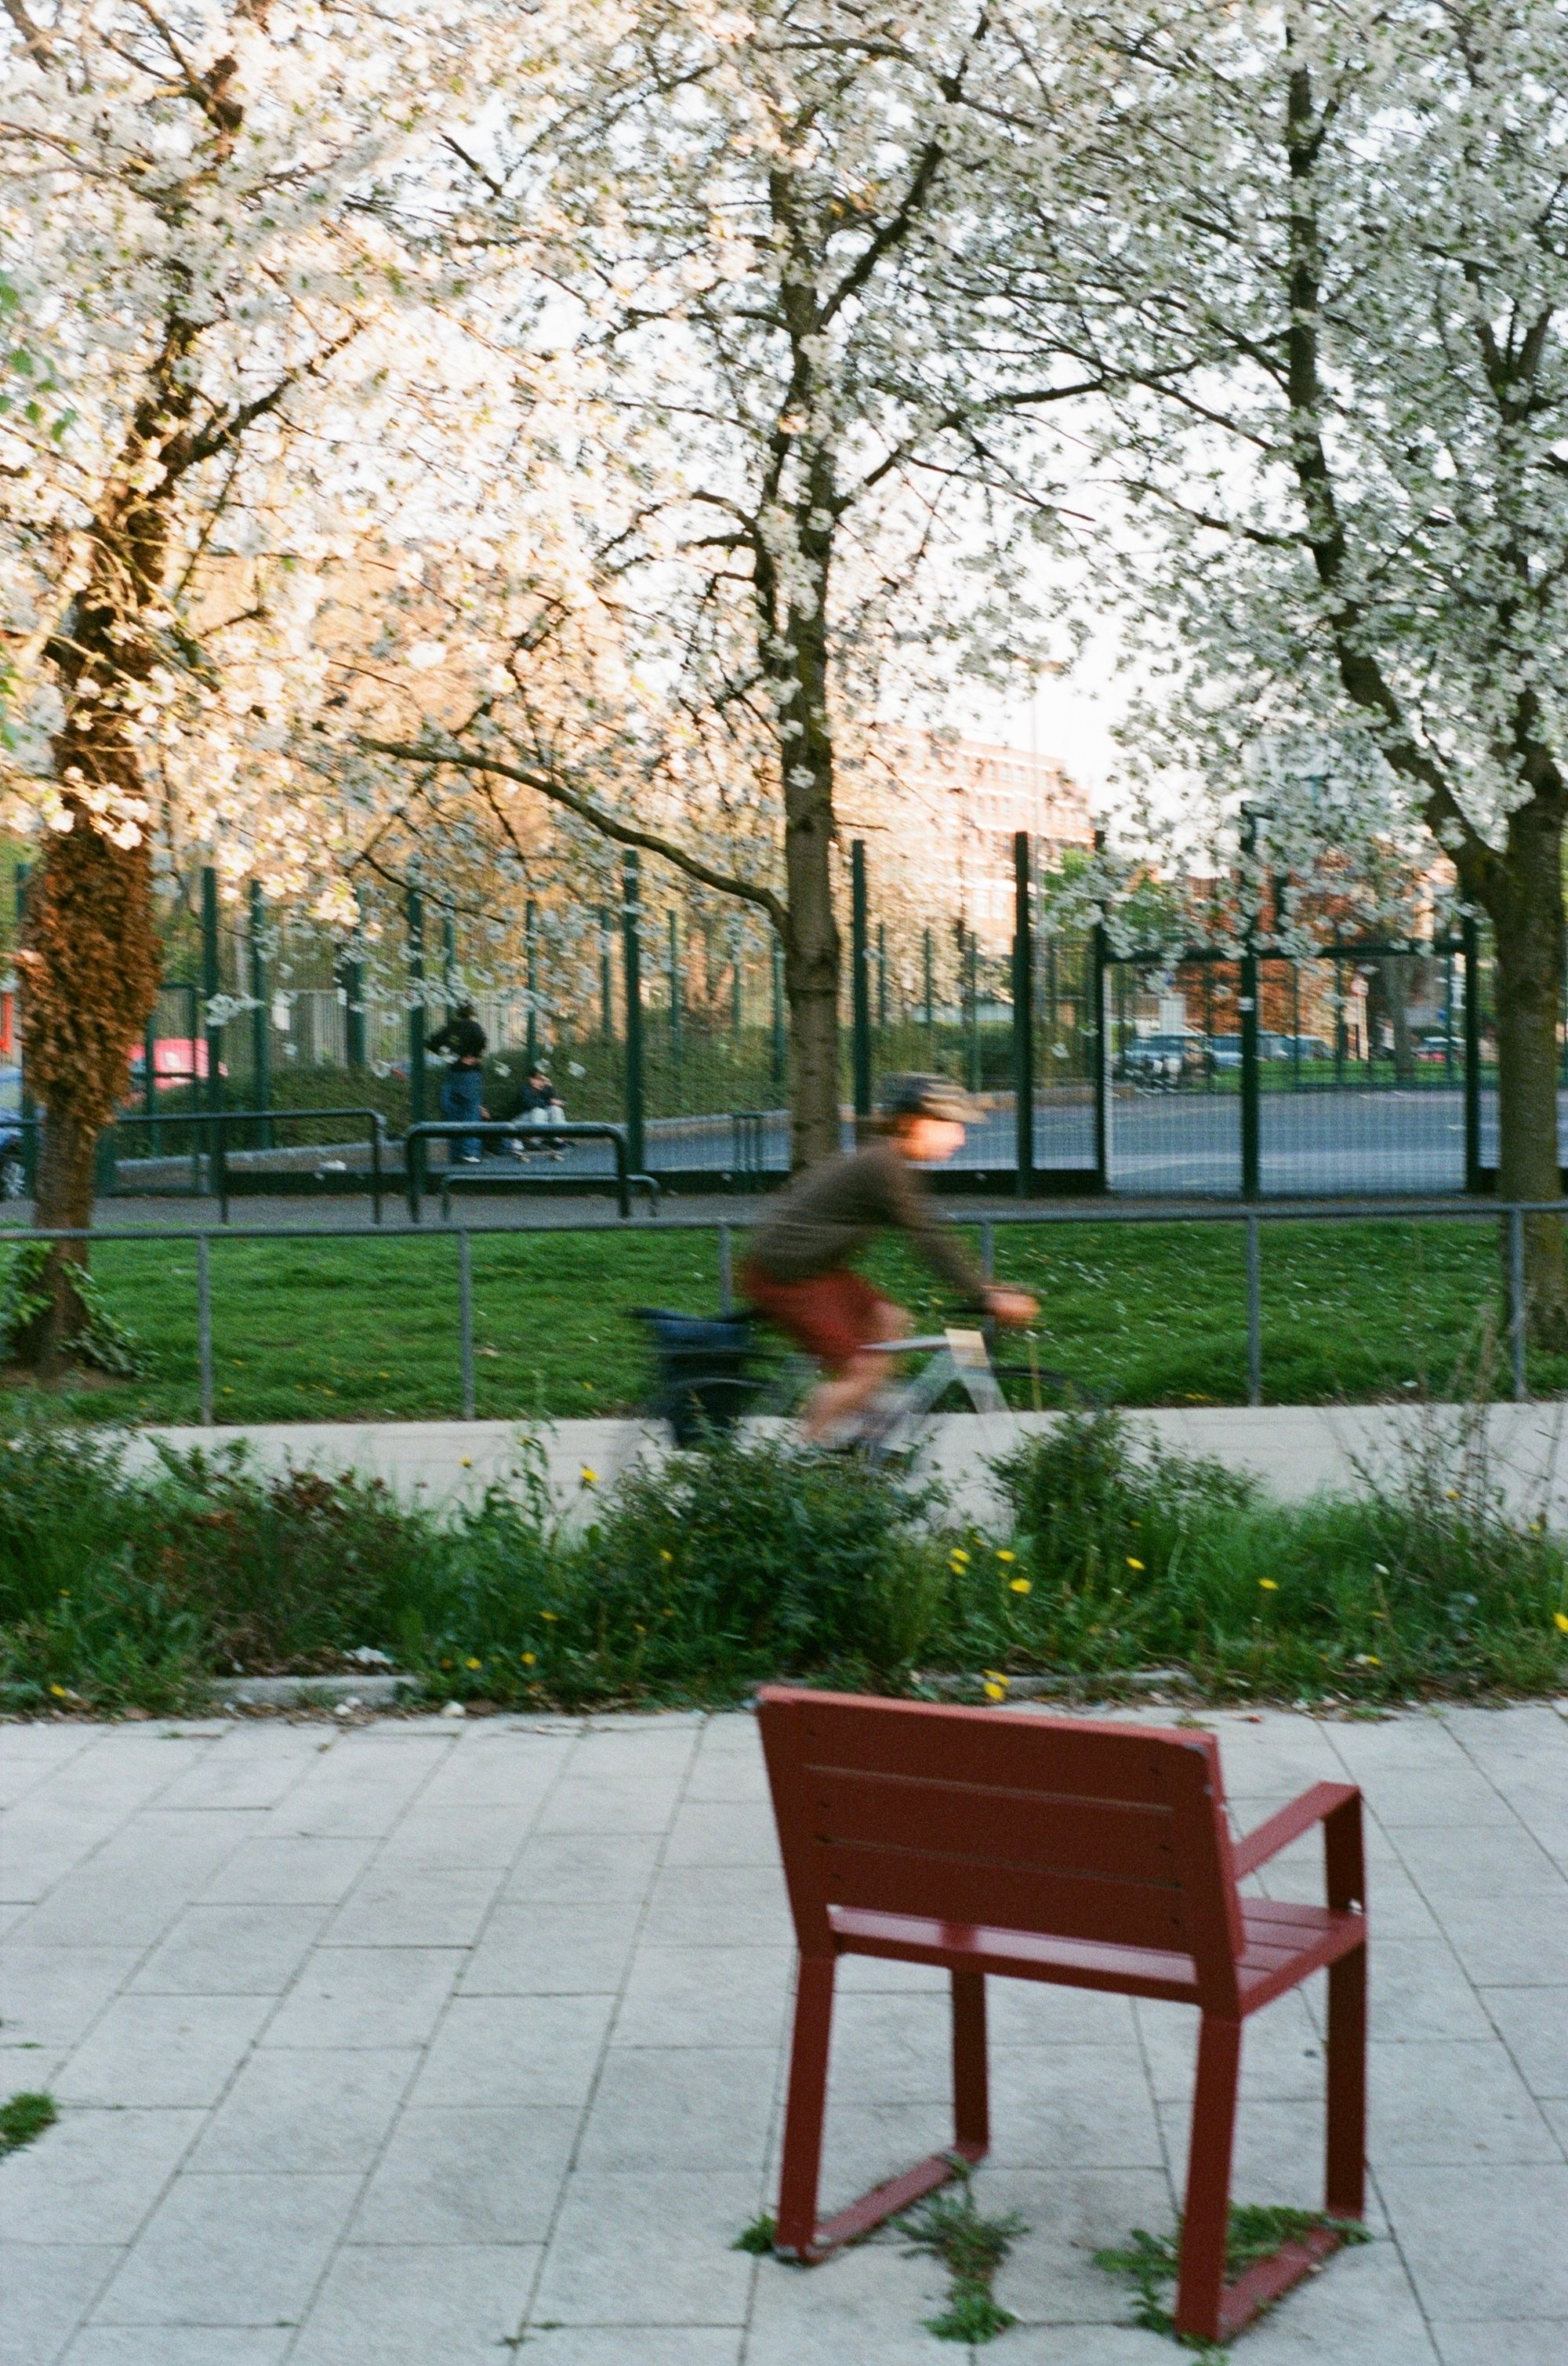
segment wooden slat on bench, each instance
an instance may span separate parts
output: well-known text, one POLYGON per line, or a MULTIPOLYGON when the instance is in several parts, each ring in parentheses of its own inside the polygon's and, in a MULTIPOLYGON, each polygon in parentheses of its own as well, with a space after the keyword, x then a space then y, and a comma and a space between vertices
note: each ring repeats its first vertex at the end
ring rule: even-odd
POLYGON ((1046 1870, 1173 1885, 1179 1877, 1173 1820, 1168 1808, 1119 1801, 1103 1802, 1046 1790, 1026 1790, 954 1781, 928 1774, 884 1774, 808 1765, 805 1780, 817 1842, 913 1844, 928 1852, 1002 1862, 1046 1870))
POLYGON ((1047 1872, 1025 1865, 907 1850, 834 1843, 815 1851, 818 1873, 828 1905, 1004 1926, 1126 1946, 1187 1951, 1189 1946, 1181 1890, 1173 1886, 1047 1872))
POLYGON ((1152 1729, 1146 1734, 1096 1728, 1086 1721, 1042 1720, 1005 1712, 958 1720, 943 1708, 911 1703, 858 1703, 840 1695, 799 1708, 802 1761, 807 1767, 847 1768, 1016 1788, 1020 1786, 1079 1797, 1161 1806, 1170 1803, 1173 1742, 1182 1759, 1193 1757, 1194 1776, 1201 1781, 1218 1762, 1206 1737, 1152 1729))

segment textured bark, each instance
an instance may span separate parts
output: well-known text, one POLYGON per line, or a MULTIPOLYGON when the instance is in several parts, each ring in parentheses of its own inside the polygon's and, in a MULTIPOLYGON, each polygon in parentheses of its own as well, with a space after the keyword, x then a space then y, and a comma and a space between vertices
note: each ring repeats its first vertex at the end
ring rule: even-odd
MULTIPOLYGON (((1534 799, 1511 817, 1505 854, 1487 877, 1483 897, 1493 925, 1496 966, 1495 997, 1499 1116, 1499 1195, 1507 1200, 1551 1200, 1561 1197, 1561 1155, 1558 1137, 1559 1015, 1563 964, 1562 822, 1555 800, 1534 799)), ((1568 1345, 1568 1268, 1562 1220, 1542 1216, 1525 1221, 1526 1291, 1529 1336, 1540 1346, 1560 1349, 1568 1345)), ((1505 1278, 1508 1274, 1506 1231, 1503 1245, 1505 1278)))
MULTIPOLYGON (((27 1073, 44 1116, 35 1214, 40 1228, 82 1229, 91 1222, 95 1155, 99 1133, 126 1092, 128 1049, 141 1032, 159 986, 159 951, 152 922, 151 862, 145 842, 128 851, 114 845, 77 806, 71 831, 53 836, 30 884, 19 963, 27 1073)), ((56 1243, 45 1275, 50 1302, 11 1345, 17 1359, 48 1376, 69 1363, 85 1318, 73 1273, 87 1262, 85 1243, 56 1243)))

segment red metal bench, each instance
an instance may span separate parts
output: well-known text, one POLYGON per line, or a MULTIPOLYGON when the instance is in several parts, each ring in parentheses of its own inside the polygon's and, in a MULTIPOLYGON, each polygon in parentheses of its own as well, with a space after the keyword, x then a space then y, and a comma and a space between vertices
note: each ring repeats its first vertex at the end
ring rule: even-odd
POLYGON ((776 2250, 814 2263, 913 2203, 955 2173, 951 2153, 935 2154, 819 2224, 817 2203, 835 1964, 852 1953, 941 1966, 951 1973, 955 2154, 978 2163, 989 2146, 984 1977, 988 1973, 1186 2002, 1202 2012, 1176 2313, 1177 2330, 1211 2340, 1229 2338, 1338 2244, 1331 2226, 1288 2244, 1226 2288, 1225 2254, 1242 2025, 1246 2018, 1325 1966, 1328 1971, 1327 2214, 1354 2221, 1363 2209, 1366 1932, 1360 1792, 1349 1785, 1317 1784, 1238 1842, 1228 1831, 1216 1741, 1208 1734, 1005 1711, 895 1702, 774 1687, 760 1695, 760 1723, 800 1953, 776 2250), (1318 1822, 1324 1827, 1327 1903, 1320 1908, 1239 1897, 1237 1882, 1318 1822))

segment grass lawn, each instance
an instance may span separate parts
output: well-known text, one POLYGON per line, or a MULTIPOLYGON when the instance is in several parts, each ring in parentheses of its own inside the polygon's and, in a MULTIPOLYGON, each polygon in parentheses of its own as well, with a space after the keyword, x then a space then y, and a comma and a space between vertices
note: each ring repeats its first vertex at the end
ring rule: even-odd
MULTIPOLYGON (((214 1243, 211 1256, 218 1416, 228 1421, 451 1418, 459 1411, 456 1239, 431 1235, 214 1243)), ((1486 1222, 1267 1224, 1263 1231, 1265 1397, 1285 1403, 1394 1396, 1417 1385, 1442 1396, 1470 1388, 1479 1346, 1498 1308, 1496 1233, 1486 1222)), ((1130 1404, 1238 1403, 1246 1397, 1244 1239, 1239 1225, 998 1226, 998 1270, 1040 1296, 1037 1357, 1130 1404)), ((624 1310, 646 1302, 706 1313, 717 1305, 717 1234, 638 1227, 634 1232, 506 1234, 473 1239, 479 1416, 518 1418, 615 1412, 633 1403, 644 1382, 643 1342, 624 1310)), ((147 1347, 149 1377, 73 1395, 70 1406, 88 1418, 190 1421, 196 1419, 195 1245, 155 1241, 101 1245, 93 1265, 114 1309, 147 1347)), ((925 1319, 938 1320, 943 1301, 922 1269, 895 1245, 872 1256, 868 1270, 925 1319)), ((1531 1387, 1544 1396, 1568 1390, 1568 1357, 1532 1357, 1531 1387)))

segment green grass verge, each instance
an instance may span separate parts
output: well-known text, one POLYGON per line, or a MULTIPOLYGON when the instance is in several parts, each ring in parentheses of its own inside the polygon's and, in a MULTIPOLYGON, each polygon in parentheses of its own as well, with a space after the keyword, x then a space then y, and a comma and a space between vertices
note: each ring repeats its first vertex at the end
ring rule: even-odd
MULTIPOLYGON (((217 1403, 221 1421, 454 1417, 459 1407, 456 1243, 437 1236, 215 1242, 212 1252, 217 1403)), ((1484 1339, 1496 1330, 1499 1269, 1495 1229, 1484 1222, 1270 1226, 1264 1234, 1265 1397, 1282 1403, 1466 1392, 1484 1339)), ((999 1267, 1042 1300, 1036 1356, 1123 1403, 1148 1405, 1243 1402, 1246 1391, 1244 1245, 1239 1226, 1082 1224, 998 1228, 999 1267)), ((476 1237, 473 1245, 479 1417, 538 1418, 623 1410, 646 1386, 642 1340, 625 1310, 648 1301, 700 1313, 717 1304, 717 1245, 712 1232, 639 1229, 626 1233, 536 1233, 476 1237)), ((188 1421, 197 1418, 194 1245, 105 1243, 93 1260, 109 1310, 143 1342, 149 1369, 144 1379, 66 1393, 66 1408, 86 1419, 188 1421)), ((895 1245, 871 1257, 868 1269, 924 1318, 938 1319, 944 1302, 924 1270, 895 1245)), ((1543 1396, 1568 1390, 1568 1357, 1533 1355, 1530 1383, 1543 1396)))
POLYGON ((369 1645, 420 1676, 432 1696, 523 1706, 731 1702, 778 1676, 931 1697, 933 1673, 965 1677, 972 1698, 1006 1699, 1012 1681, 1031 1674, 1113 1698, 1132 1673, 1180 1667, 1205 1698, 1367 1702, 1560 1690, 1568 1677, 1568 1545, 1507 1518, 1469 1438, 1430 1441, 1396 1481, 1364 1498, 1283 1505, 1215 1463, 1133 1451, 1116 1416, 1073 1417, 1000 1466, 1005 1513, 993 1534, 954 1521, 937 1493, 785 1444, 728 1442, 619 1477, 585 1526, 556 1521, 535 1459, 524 1451, 509 1484, 442 1515, 401 1505, 375 1482, 252 1471, 243 1454, 167 1456, 152 1474, 128 1479, 103 1435, 33 1419, 0 1436, 0 1707, 173 1710, 197 1705, 212 1678, 231 1672, 325 1673, 369 1645))

